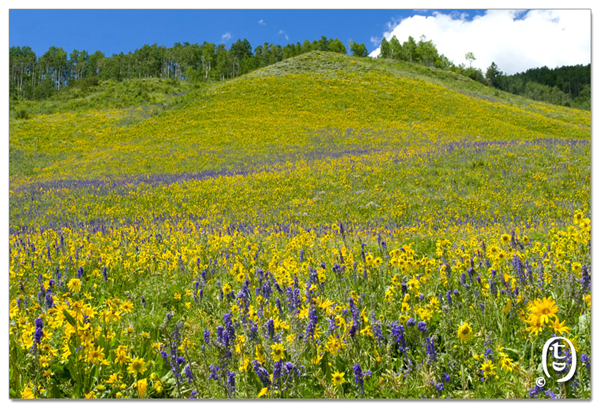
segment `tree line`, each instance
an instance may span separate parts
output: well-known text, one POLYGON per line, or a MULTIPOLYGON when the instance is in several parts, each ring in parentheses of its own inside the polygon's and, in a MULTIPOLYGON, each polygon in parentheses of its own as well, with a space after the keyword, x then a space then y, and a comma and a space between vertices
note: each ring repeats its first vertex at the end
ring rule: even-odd
MULTIPOLYGON (((369 52, 364 44, 349 41, 349 51, 340 39, 322 36, 318 40, 293 43, 284 46, 268 43, 253 48, 247 39, 237 40, 227 49, 225 44, 203 43, 175 43, 172 47, 145 45, 132 52, 115 54, 109 57, 99 50, 91 54, 84 50, 73 50, 69 55, 63 48, 51 46, 40 58, 29 47, 12 46, 9 51, 10 95, 12 99, 44 100, 65 87, 87 87, 97 85, 99 81, 111 79, 118 81, 137 78, 157 78, 194 81, 219 81, 236 77, 298 55, 317 50, 367 57, 369 52)), ((411 36, 402 44, 395 36, 388 40, 384 37, 381 41, 379 58, 395 59, 455 72, 492 87, 536 100, 585 109, 590 109, 591 91, 591 65, 565 66, 553 69, 546 67, 532 69, 512 75, 505 75, 494 62, 484 73, 480 68, 471 67, 476 55, 470 52, 464 55, 470 66, 463 64, 456 65, 437 50, 435 44, 423 36, 417 41, 411 36)))
MULTIPOLYGON (((91 54, 87 51, 73 50, 69 55, 63 48, 52 46, 40 58, 27 46, 12 46, 9 51, 10 95, 13 99, 43 100, 65 87, 76 86, 92 86, 109 79, 120 81, 137 78, 156 78, 197 81, 209 81, 229 79, 301 54, 317 50, 347 54, 347 48, 340 39, 322 36, 319 40, 293 43, 284 46, 268 43, 253 48, 248 40, 236 40, 228 50, 224 44, 216 44, 205 41, 201 44, 175 43, 173 47, 160 46, 156 44, 143 46, 133 52, 116 54, 110 57, 98 50, 91 54)), ((365 57, 369 54, 365 45, 349 41, 351 55, 365 57)))
POLYGON ((505 75, 493 61, 484 74, 481 69, 472 67, 472 62, 477 59, 471 51, 464 56, 469 63, 468 67, 464 64, 456 65, 445 56, 439 53, 432 41, 422 36, 418 42, 411 36, 402 44, 394 35, 389 41, 384 37, 380 44, 380 58, 389 58, 406 61, 455 72, 487 85, 510 93, 545 102, 584 109, 590 109, 591 97, 591 65, 564 66, 552 69, 545 67, 530 69, 524 72, 511 75, 505 75))
POLYGON ((486 72, 486 78, 492 86, 501 90, 536 100, 583 109, 591 109, 591 64, 559 67, 552 69, 545 67, 529 69, 524 72, 511 75, 506 75, 500 71, 496 64, 492 63, 486 72))

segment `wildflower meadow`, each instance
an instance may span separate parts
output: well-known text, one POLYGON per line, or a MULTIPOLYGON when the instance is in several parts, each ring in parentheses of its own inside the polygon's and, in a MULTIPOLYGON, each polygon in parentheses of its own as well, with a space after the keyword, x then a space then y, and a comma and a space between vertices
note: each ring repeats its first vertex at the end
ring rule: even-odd
POLYGON ((322 52, 311 52, 224 82, 197 87, 170 104, 68 110, 10 121, 9 355, 10 398, 96 399, 476 399, 590 398, 591 348, 591 177, 591 112, 532 101, 492 89, 451 72, 322 52), (542 349, 553 336, 568 338, 563 371, 544 374, 542 349), (560 381, 572 367, 577 367, 569 381, 560 381))

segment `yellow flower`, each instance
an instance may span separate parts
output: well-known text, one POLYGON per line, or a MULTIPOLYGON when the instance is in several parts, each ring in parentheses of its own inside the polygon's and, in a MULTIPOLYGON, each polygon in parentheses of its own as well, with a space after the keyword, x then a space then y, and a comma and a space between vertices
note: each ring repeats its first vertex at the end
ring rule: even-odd
POLYGON ((458 338, 459 338, 461 342, 465 343, 470 339, 472 334, 472 330, 468 323, 469 322, 465 322, 459 327, 458 332, 458 338))
POLYGON ((536 336, 542 331, 543 327, 543 326, 540 319, 535 315, 530 315, 530 319, 525 321, 530 325, 525 329, 529 331, 531 335, 536 336))
POLYGON ((558 307, 552 299, 551 297, 542 299, 537 299, 533 301, 534 305, 530 306, 530 313, 538 317, 541 325, 548 323, 550 318, 555 317, 558 311, 558 307))
POLYGON ((133 304, 131 301, 127 300, 122 303, 120 307, 121 309, 124 313, 129 313, 133 312, 133 304))
POLYGON ((344 377, 345 373, 341 373, 337 371, 335 371, 332 375, 332 381, 334 384, 334 385, 338 386, 344 382, 345 381, 344 377))
POLYGON ((265 388, 262 388, 258 395, 258 399, 259 398, 266 394, 268 390, 268 387, 263 387, 265 388))
POLYGON ((28 387, 26 387, 24 391, 21 394, 21 398, 26 399, 35 399, 36 397, 34 392, 32 388, 28 387))
POLYGON ((146 392, 148 384, 147 379, 146 378, 139 380, 136 384, 139 398, 145 398, 146 396, 146 392))
POLYGON ((223 293, 226 297, 232 290, 232 288, 230 284, 229 283, 225 283, 223 287, 223 293))
POLYGON ((101 348, 97 347, 98 348, 92 348, 87 354, 86 358, 87 362, 94 364, 100 362, 104 360, 105 356, 101 348))
POLYGON ((119 378, 119 374, 118 373, 114 373, 110 375, 108 380, 105 381, 107 385, 108 384, 115 384, 118 382, 119 378))
POLYGON ((506 304, 504 305, 503 310, 502 308, 504 314, 507 314, 511 309, 511 301, 512 300, 508 299, 506 304))
POLYGON ((562 334, 570 331, 570 328, 565 325, 565 320, 561 323, 557 317, 551 325, 554 330, 556 334, 562 334))
POLYGON ((285 348, 281 343, 277 343, 272 346, 271 345, 272 351, 273 350, 271 354, 273 357, 273 361, 278 361, 282 360, 285 356, 285 348))
POLYGON ((488 360, 482 364, 480 368, 483 372, 484 376, 487 377, 488 375, 492 375, 495 374, 495 370, 496 368, 492 361, 488 360))
POLYGON ((70 280, 67 285, 69 289, 70 290, 74 293, 79 293, 81 289, 81 283, 80 279, 78 279, 74 278, 70 280))
POLYGON ((146 368, 144 360, 136 357, 131 362, 128 368, 128 372, 135 375, 139 373, 139 374, 143 374, 146 370, 146 368))

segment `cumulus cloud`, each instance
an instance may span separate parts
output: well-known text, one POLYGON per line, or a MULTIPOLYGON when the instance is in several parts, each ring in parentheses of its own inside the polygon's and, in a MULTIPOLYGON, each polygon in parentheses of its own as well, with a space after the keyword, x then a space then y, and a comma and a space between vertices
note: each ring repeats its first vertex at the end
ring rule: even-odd
POLYGON ((225 42, 231 39, 232 37, 231 33, 230 32, 226 32, 226 33, 222 35, 221 40, 225 42))
POLYGON ((264 25, 262 26, 266 25, 266 24, 263 19, 259 20, 258 23, 260 25, 264 25))
MULTIPOLYGON (((467 14, 455 12, 451 13, 435 12, 431 16, 416 15, 403 19, 389 22, 383 35, 388 41, 395 35, 402 44, 411 35, 417 42, 422 35, 434 42, 438 50, 456 64, 469 64, 465 59, 466 52, 472 52, 476 58, 472 66, 485 70, 494 61, 503 72, 510 74, 524 71, 530 68, 545 66, 552 68, 564 65, 589 64, 591 60, 591 18, 589 10, 534 10, 526 11, 504 10, 489 10, 483 15, 475 16, 469 20, 467 14)), ((369 55, 373 57, 379 55, 379 47, 369 55)))

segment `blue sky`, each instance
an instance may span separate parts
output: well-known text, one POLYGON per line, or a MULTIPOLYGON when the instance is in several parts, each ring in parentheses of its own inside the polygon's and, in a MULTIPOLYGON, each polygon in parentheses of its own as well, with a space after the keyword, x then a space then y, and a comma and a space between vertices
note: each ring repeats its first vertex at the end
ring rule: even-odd
POLYGON ((230 45, 238 39, 248 39, 254 48, 266 42, 282 45, 318 39, 323 35, 341 40, 347 45, 350 39, 365 44, 372 56, 377 56, 379 43, 382 37, 391 38, 394 34, 402 43, 411 35, 417 40, 423 35, 434 42, 440 51, 456 64, 467 63, 464 57, 467 52, 473 52, 477 59, 472 65, 484 70, 494 61, 503 72, 510 74, 545 65, 551 68, 564 65, 589 64, 591 59, 591 15, 589 10, 463 10, 233 10, 9 10, 9 46, 30 46, 39 57, 51 46, 61 47, 69 53, 74 49, 92 52, 99 50, 110 56, 115 53, 134 51, 146 44, 156 44, 170 47, 177 42, 201 43, 205 41, 230 45))
POLYGON ((390 22, 415 15, 431 15, 433 11, 391 10, 10 10, 9 38, 10 46, 29 46, 39 55, 47 51, 50 46, 62 47, 69 52, 74 49, 92 51, 100 50, 109 56, 115 53, 132 51, 146 44, 158 44, 170 47, 176 42, 200 43, 204 41, 229 44, 239 39, 248 39, 253 47, 268 42, 281 45, 317 39, 322 35, 340 38, 346 45, 349 39, 366 45, 370 52, 378 48, 371 43, 371 38, 380 38, 390 22), (232 36, 228 39, 223 37, 227 32, 232 36))

